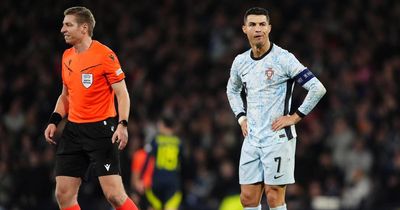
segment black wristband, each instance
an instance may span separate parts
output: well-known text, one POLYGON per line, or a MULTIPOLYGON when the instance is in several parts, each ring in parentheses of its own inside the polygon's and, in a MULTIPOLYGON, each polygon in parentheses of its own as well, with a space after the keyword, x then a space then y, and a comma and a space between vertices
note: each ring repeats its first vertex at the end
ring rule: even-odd
POLYGON ((294 113, 297 113, 299 117, 304 118, 304 117, 307 116, 298 110, 294 113))
POLYGON ((48 121, 48 124, 55 124, 57 126, 62 119, 62 117, 59 113, 55 112, 53 112, 50 117, 48 121))
POLYGON ((243 112, 239 113, 236 117, 238 121, 240 117, 245 116, 246 116, 246 113, 243 112))

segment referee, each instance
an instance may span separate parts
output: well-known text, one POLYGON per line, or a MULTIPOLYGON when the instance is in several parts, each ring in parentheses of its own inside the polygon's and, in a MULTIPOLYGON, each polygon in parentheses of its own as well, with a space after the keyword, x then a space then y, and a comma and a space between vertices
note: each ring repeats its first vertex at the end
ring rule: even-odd
POLYGON ((62 74, 63 86, 62 91, 55 105, 55 109, 50 118, 44 134, 47 142, 55 145, 54 134, 60 121, 68 115, 68 120, 60 140, 57 144, 55 171, 56 175, 56 199, 61 210, 80 210, 77 198, 82 179, 89 165, 93 165, 94 169, 106 198, 113 207, 118 210, 137 210, 136 206, 125 192, 120 173, 119 150, 124 149, 128 140, 127 123, 130 107, 130 100, 124 80, 125 76, 115 53, 106 46, 92 39, 95 20, 91 11, 84 7, 73 7, 64 11, 64 18, 61 31, 67 44, 73 46, 64 52, 62 59, 62 74), (114 102, 114 94, 118 101, 118 122, 114 102))

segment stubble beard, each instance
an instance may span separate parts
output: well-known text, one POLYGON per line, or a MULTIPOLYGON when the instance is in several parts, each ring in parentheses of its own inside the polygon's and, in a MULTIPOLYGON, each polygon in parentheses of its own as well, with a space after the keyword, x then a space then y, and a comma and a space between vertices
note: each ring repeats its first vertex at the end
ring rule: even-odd
POLYGON ((257 42, 256 44, 255 42, 255 46, 257 49, 261 49, 264 45, 264 43, 262 42, 257 42))

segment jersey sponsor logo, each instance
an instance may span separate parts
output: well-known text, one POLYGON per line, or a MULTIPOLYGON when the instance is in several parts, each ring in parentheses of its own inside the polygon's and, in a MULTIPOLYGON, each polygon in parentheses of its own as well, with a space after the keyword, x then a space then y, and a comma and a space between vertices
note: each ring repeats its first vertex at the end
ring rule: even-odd
POLYGON ((109 171, 111 164, 105 164, 104 167, 105 167, 107 171, 109 171))
POLYGON ((265 75, 267 79, 267 80, 271 80, 274 74, 274 70, 273 69, 269 67, 266 71, 265 69, 265 75))
POLYGON ((284 174, 277 176, 275 174, 274 179, 277 179, 283 176, 284 174))
POLYGON ((82 83, 84 86, 84 87, 88 88, 92 85, 93 81, 93 74, 82 74, 82 83))

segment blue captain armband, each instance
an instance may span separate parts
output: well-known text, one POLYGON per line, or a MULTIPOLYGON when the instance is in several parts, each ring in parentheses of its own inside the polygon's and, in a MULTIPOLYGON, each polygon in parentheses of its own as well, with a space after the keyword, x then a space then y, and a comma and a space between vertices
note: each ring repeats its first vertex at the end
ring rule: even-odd
POLYGON ((315 77, 313 73, 308 69, 304 69, 304 70, 299 73, 299 74, 294 77, 295 81, 300 85, 302 86, 306 83, 311 79, 315 77))

